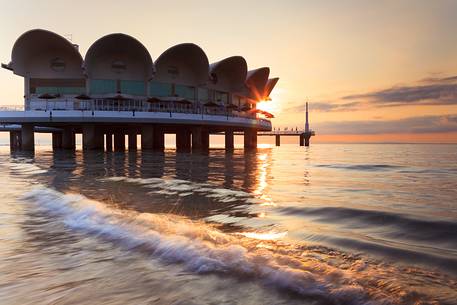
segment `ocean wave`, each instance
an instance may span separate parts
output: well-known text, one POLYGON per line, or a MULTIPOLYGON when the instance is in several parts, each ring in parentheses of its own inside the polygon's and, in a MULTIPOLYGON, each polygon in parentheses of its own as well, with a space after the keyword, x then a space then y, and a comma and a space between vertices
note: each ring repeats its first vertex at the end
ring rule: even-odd
POLYGON ((25 162, 20 162, 22 163, 9 163, 9 166, 11 170, 12 171, 20 174, 33 175, 43 174, 49 172, 46 170, 41 168, 34 164, 25 162))
POLYGON ((457 223, 448 221, 433 219, 424 220, 411 217, 411 216, 384 211, 354 209, 341 207, 309 208, 310 207, 289 207, 280 209, 280 213, 308 218, 312 221, 327 223, 349 229, 355 234, 360 231, 362 236, 350 238, 326 235, 321 237, 332 244, 340 246, 383 256, 392 260, 433 266, 453 275, 457 275, 457 241, 455 237, 457 230, 457 223), (375 239, 376 243, 371 242, 375 239))
POLYGON ((280 209, 282 214, 299 215, 309 217, 321 222, 332 223, 338 223, 352 228, 357 227, 357 223, 361 224, 364 228, 385 226, 396 227, 397 230, 386 233, 393 238, 399 238, 416 240, 442 244, 452 249, 457 249, 457 241, 455 238, 455 232, 457 232, 457 223, 448 221, 432 219, 427 220, 414 218, 406 215, 385 211, 356 209, 341 207, 325 207, 321 208, 299 207, 288 207, 280 209))
POLYGON ((380 171, 397 170, 403 168, 403 166, 384 164, 321 164, 319 165, 314 165, 317 167, 336 169, 343 169, 361 171, 380 171))
POLYGON ((100 202, 88 199, 82 195, 64 194, 45 187, 39 186, 24 195, 24 200, 63 222, 70 230, 77 230, 120 245, 133 251, 137 249, 165 262, 180 264, 187 269, 196 273, 222 273, 237 277, 257 279, 267 285, 286 290, 317 301, 321 304, 416 304, 417 298, 426 301, 426 296, 395 283, 391 279, 387 285, 380 273, 393 277, 391 268, 383 265, 381 270, 359 258, 346 255, 337 255, 336 251, 323 248, 287 248, 272 250, 267 246, 268 241, 252 239, 234 234, 226 234, 204 223, 196 222, 174 215, 142 213, 112 208, 100 202), (336 263, 337 257, 345 263, 336 263))
POLYGON ((139 178, 117 177, 111 177, 102 179, 104 181, 124 182, 136 184, 156 190, 150 193, 155 195, 155 193, 167 195, 190 196, 188 195, 196 194, 224 203, 229 203, 243 201, 248 204, 251 203, 262 203, 262 201, 251 194, 240 190, 234 190, 223 188, 207 183, 198 183, 185 180, 177 179, 151 178, 139 178))

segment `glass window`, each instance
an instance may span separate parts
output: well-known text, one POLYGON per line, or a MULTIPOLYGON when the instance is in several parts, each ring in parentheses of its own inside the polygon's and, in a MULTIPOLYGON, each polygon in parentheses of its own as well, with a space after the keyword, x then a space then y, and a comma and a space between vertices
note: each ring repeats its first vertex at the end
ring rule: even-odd
POLYGON ((122 80, 121 80, 120 85, 121 89, 121 93, 123 93, 133 95, 145 95, 145 85, 143 81, 122 80))
POLYGON ((209 90, 206 88, 198 88, 198 97, 199 101, 201 101, 205 102, 209 101, 209 90))
POLYGON ((74 94, 76 95, 85 93, 85 88, 83 87, 55 87, 47 86, 45 87, 36 87, 35 89, 35 93, 40 94, 46 94, 44 93, 53 94, 70 95, 74 94))
POLYGON ((195 87, 183 85, 176 85, 175 88, 175 93, 180 97, 182 97, 189 100, 194 100, 195 98, 195 87))
POLYGON ((116 93, 117 91, 117 87, 116 80, 115 80, 114 80, 92 79, 94 80, 90 80, 90 93, 93 94, 99 94, 116 93))
POLYGON ((168 83, 152 82, 150 84, 150 95, 153 96, 161 97, 172 96, 172 84, 168 83))
POLYGON ((224 105, 228 104, 228 93, 226 92, 216 91, 215 94, 215 100, 217 103, 224 104, 224 105))

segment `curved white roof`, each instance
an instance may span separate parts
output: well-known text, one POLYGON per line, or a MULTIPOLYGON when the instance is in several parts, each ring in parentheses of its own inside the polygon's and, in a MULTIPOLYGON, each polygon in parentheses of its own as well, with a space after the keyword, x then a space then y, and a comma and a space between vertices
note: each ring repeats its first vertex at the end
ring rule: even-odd
POLYGON ((268 99, 272 91, 276 85, 279 80, 279 78, 269 78, 265 87, 263 95, 263 99, 268 99))
POLYGON ((122 74, 122 79, 139 80, 148 80, 152 78, 153 74, 153 61, 148 51, 141 42, 131 36, 120 33, 115 33, 104 36, 93 43, 86 54, 84 64, 85 71, 89 78, 96 79, 118 79, 122 74))
POLYGON ((38 78, 83 78, 82 64, 83 60, 76 46, 63 37, 53 32, 41 29, 35 29, 24 33, 17 39, 12 49, 11 62, 8 66, 16 75, 38 78))
POLYGON ((226 91, 242 91, 245 87, 245 82, 247 74, 247 65, 246 61, 243 57, 239 56, 232 56, 211 64, 210 67, 210 72, 211 80, 210 87, 226 91))
POLYGON ((143 44, 133 37, 120 33, 109 34, 97 40, 91 45, 83 59, 76 46, 62 36, 47 30, 35 29, 22 34, 17 40, 13 47, 10 64, 1 66, 11 70, 16 74, 24 77, 48 79, 77 79, 84 82, 84 78, 106 80, 121 80, 144 81, 146 86, 148 80, 194 86, 205 86, 212 89, 242 94, 247 97, 257 101, 267 98, 277 83, 277 78, 268 79, 270 70, 266 67, 248 71, 246 60, 240 56, 232 56, 213 63, 209 65, 208 58, 204 51, 197 45, 192 43, 183 43, 171 47, 161 54, 154 64, 150 54, 143 44))
POLYGON ((209 76, 209 64, 208 59, 204 51, 198 46, 192 43, 182 43, 174 46, 168 49, 159 56, 155 63, 156 73, 153 79, 160 82, 174 82, 189 85, 203 85, 207 83, 209 76))
POLYGON ((264 99, 264 93, 265 89, 268 79, 270 71, 268 67, 263 67, 257 69, 248 71, 246 80, 246 84, 250 91, 251 98, 257 101, 264 99))

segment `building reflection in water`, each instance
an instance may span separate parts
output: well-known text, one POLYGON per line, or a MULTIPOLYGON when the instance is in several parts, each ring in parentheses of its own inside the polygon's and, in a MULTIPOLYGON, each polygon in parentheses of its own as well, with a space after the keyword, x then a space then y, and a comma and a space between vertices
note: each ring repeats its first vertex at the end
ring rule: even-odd
POLYGON ((273 200, 267 195, 272 159, 271 149, 262 149, 250 152, 239 149, 229 153, 215 149, 206 155, 186 153, 176 153, 173 149, 162 152, 107 152, 75 151, 40 151, 34 158, 34 162, 43 167, 49 167, 48 174, 34 177, 41 183, 64 193, 79 193, 89 198, 113 204, 117 207, 132 209, 142 212, 157 213, 174 213, 195 219, 203 219, 211 216, 220 215, 229 219, 233 217, 237 219, 259 217, 266 213, 253 206, 271 205, 273 200))

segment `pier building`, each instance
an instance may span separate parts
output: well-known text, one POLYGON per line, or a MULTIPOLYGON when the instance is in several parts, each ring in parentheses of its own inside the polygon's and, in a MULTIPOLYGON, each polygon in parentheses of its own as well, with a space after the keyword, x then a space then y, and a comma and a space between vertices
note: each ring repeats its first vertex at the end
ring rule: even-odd
POLYGON ((52 132, 53 148, 75 149, 75 134, 82 134, 83 150, 111 150, 122 151, 126 149, 126 135, 129 150, 138 149, 137 139, 140 134, 140 147, 144 150, 162 150, 164 146, 164 134, 169 133, 176 134, 176 146, 178 151, 206 151, 209 147, 209 135, 225 133, 225 149, 234 149, 234 134, 242 133, 244 137, 244 148, 256 148, 258 132, 270 132, 272 114, 257 109, 256 104, 260 101, 268 99, 279 78, 270 78, 270 71, 268 67, 249 70, 245 59, 240 56, 233 56, 210 64, 204 51, 194 43, 184 43, 172 46, 155 59, 141 42, 129 35, 118 33, 106 35, 93 43, 83 57, 79 51, 79 47, 56 33, 36 28, 21 35, 14 44, 10 62, 1 66, 24 79, 24 108, 19 110, 0 109, 0 122, 3 126, 1 130, 10 132, 11 149, 34 150, 34 132, 52 132))

